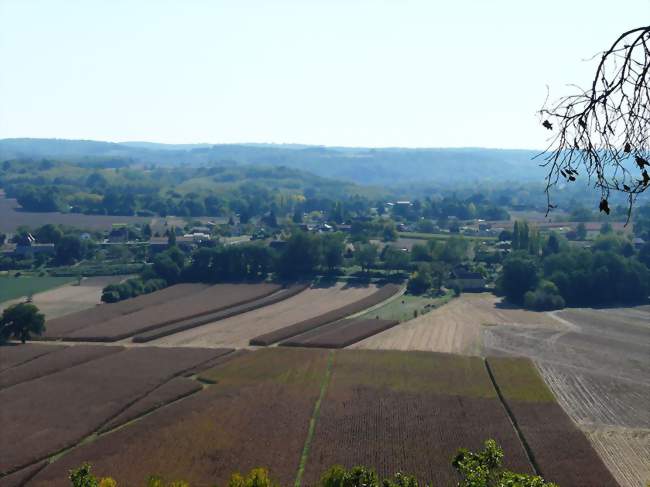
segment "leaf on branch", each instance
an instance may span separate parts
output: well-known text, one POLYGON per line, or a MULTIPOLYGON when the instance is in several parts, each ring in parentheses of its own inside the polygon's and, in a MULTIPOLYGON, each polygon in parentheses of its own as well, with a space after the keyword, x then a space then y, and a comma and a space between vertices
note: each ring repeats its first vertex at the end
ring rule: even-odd
POLYGON ((628 185, 624 184, 623 185, 624 190, 629 192, 631 189, 628 185))
POLYGON ((552 130, 553 126, 552 125, 548 120, 544 120, 544 122, 542 124, 546 129, 551 130, 552 130))
POLYGON ((647 170, 645 170, 642 172, 643 180, 643 185, 646 186, 650 183, 650 177, 648 174, 647 170))
POLYGON ((579 119, 578 123, 579 123, 580 126, 584 129, 588 128, 586 123, 583 119, 579 119))
POLYGON ((628 141, 628 143, 625 144, 624 148, 624 152, 626 153, 630 153, 631 151, 631 146, 628 141))
POLYGON ((571 175, 570 175, 568 179, 573 182, 573 181, 577 181, 576 180, 575 176, 571 175))
POLYGON ((607 199, 602 199, 599 205, 599 208, 600 212, 604 212, 609 215, 610 213, 610 208, 609 208, 607 199))
POLYGON ((649 164, 648 161, 643 158, 639 156, 637 156, 636 155, 635 160, 640 169, 643 169, 645 165, 650 166, 650 162, 649 164))

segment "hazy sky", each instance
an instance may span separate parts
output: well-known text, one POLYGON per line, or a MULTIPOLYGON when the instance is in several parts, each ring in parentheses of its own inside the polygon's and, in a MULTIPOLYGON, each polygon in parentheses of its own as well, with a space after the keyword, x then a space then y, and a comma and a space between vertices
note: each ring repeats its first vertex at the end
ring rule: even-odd
POLYGON ((608 46, 620 32, 650 22, 650 0, 441 1, 377 0, 231 0, 129 0, 0 0, 0 137, 44 137, 171 142, 290 142, 332 145, 438 147, 467 146, 534 148, 543 146, 546 135, 535 117, 549 85, 553 96, 563 93, 568 83, 587 85, 594 63, 583 61, 608 46))

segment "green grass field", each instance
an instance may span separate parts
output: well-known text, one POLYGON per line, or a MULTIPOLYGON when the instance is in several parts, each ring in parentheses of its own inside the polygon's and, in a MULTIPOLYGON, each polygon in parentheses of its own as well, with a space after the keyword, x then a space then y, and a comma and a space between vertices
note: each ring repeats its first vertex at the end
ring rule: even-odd
POLYGON ((450 290, 447 295, 434 298, 426 296, 418 296, 407 294, 396 297, 380 307, 362 314, 359 318, 364 318, 373 319, 377 317, 383 320, 396 320, 402 322, 415 318, 415 312, 420 315, 439 307, 448 302, 454 296, 450 290))
POLYGON ((42 277, 34 276, 23 276, 19 277, 7 276, 0 276, 0 303, 17 298, 34 294, 66 284, 75 280, 75 277, 56 277, 46 276, 42 277))
POLYGON ((555 397, 548 387, 535 367, 529 359, 517 357, 489 357, 487 361, 501 391, 501 392, 506 399, 517 401, 536 402, 555 402, 555 397))

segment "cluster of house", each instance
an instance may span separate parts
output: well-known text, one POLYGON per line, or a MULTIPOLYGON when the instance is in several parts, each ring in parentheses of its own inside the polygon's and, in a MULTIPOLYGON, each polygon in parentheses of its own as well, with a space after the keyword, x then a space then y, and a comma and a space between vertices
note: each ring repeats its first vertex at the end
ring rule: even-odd
POLYGON ((8 257, 31 258, 40 254, 50 256, 55 254, 55 246, 51 243, 38 243, 33 235, 28 233, 19 238, 17 242, 13 243, 7 243, 2 247, 1 254, 8 257))

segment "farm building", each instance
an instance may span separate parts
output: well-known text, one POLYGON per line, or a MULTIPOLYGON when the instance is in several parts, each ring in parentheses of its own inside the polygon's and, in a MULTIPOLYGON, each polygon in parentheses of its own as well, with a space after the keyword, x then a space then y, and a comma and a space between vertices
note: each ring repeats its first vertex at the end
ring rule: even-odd
POLYGON ((481 292, 486 290, 486 281, 480 273, 470 271, 464 267, 458 266, 452 270, 449 282, 449 286, 458 285, 463 292, 481 292))

